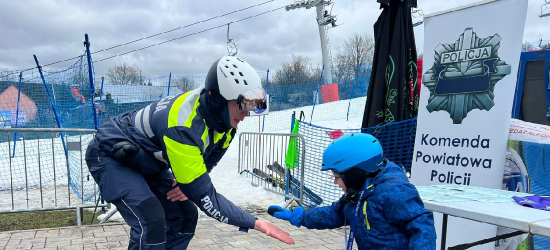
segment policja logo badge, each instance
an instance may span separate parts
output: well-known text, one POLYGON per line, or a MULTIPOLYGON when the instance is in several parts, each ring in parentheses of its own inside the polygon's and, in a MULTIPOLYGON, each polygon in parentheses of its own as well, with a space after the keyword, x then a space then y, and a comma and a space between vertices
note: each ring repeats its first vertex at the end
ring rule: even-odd
POLYGON ((450 114, 454 124, 461 124, 463 120, 472 109, 489 110, 494 106, 494 86, 500 80, 511 73, 511 66, 499 59, 498 52, 501 39, 498 34, 484 38, 478 37, 471 27, 466 28, 464 32, 454 44, 439 44, 435 49, 435 56, 434 65, 423 75, 423 84, 430 90, 430 96, 426 107, 429 112, 444 110, 450 114))

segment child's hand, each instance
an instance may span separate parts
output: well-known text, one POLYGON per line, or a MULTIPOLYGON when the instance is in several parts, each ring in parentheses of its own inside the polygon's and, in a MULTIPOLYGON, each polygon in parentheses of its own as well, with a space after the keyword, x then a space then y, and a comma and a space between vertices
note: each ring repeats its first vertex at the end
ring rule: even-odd
POLYGON ((279 206, 278 206, 273 205, 268 208, 268 213, 273 216, 279 219, 287 220, 288 221, 293 225, 297 227, 300 227, 303 219, 304 214, 304 210, 303 207, 296 207, 293 211, 285 209, 279 206))

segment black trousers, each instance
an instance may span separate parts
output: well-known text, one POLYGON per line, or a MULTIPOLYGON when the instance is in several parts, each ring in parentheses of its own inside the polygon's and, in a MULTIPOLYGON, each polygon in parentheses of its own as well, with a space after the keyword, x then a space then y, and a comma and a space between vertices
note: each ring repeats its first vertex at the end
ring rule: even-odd
POLYGON ((146 176, 135 170, 134 166, 127 166, 113 158, 102 153, 92 140, 86 153, 86 161, 93 177, 100 188, 102 196, 105 200, 115 205, 124 219, 131 228, 130 240, 128 249, 139 249, 144 250, 155 249, 186 249, 194 234, 198 218, 198 213, 195 204, 188 200, 184 202, 173 202, 167 199, 166 193, 172 189, 171 184, 174 177, 171 171, 167 169, 155 175, 146 176))

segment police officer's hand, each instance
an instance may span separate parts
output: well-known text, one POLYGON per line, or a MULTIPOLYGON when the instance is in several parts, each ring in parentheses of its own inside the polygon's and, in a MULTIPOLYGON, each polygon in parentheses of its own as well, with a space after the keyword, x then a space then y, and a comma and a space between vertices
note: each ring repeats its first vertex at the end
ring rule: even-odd
POLYGON ((189 199, 182 193, 180 189, 177 185, 177 182, 174 178, 172 182, 172 187, 176 186, 175 187, 167 193, 167 199, 171 200, 172 202, 179 201, 185 201, 189 199))
POLYGON ((122 159, 136 155, 139 152, 140 148, 135 146, 135 145, 127 141, 122 141, 115 144, 112 149, 112 153, 116 159, 122 159))
POLYGON ((300 227, 303 219, 304 213, 304 208, 302 207, 297 207, 292 210, 285 209, 279 206, 273 205, 268 208, 268 213, 273 216, 279 219, 287 220, 288 221, 293 225, 297 227, 300 227))
POLYGON ((278 227, 267 221, 261 220, 256 220, 254 229, 258 230, 264 233, 268 236, 272 237, 281 241, 288 244, 295 244, 295 241, 291 238, 289 233, 278 228, 278 227))

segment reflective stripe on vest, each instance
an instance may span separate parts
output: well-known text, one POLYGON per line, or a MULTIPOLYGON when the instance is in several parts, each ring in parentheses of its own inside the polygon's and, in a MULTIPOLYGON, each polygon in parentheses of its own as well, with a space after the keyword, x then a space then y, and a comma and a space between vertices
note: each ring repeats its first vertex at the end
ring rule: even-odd
POLYGON ((179 126, 191 127, 193 118, 196 116, 196 107, 198 106, 201 89, 193 90, 182 95, 173 103, 171 108, 169 112, 168 124, 168 128, 179 126), (190 120, 190 122, 186 121, 190 120))
POLYGON ((138 111, 134 119, 134 124, 137 129, 144 135, 150 138, 154 136, 154 134, 152 131, 149 119, 150 113, 149 115, 151 105, 148 105, 147 107, 138 111))
POLYGON ((150 138, 154 136, 154 134, 151 128, 150 122, 149 120, 150 114, 149 114, 151 106, 152 105, 149 105, 144 109, 143 114, 144 114, 143 119, 143 127, 145 131, 145 134, 150 138))
POLYGON ((154 152, 153 154, 155 157, 157 159, 165 163, 168 163, 163 157, 162 151, 156 151, 158 152, 154 152))
POLYGON ((203 142, 203 154, 206 150, 206 149, 210 143, 210 137, 208 135, 208 127, 203 118, 204 125, 205 127, 202 135, 201 138, 203 142))
POLYGON ((155 104, 155 111, 151 115, 151 110, 153 103, 140 110, 136 113, 134 120, 134 124, 137 129, 144 135, 150 138, 154 137, 155 135, 152 129, 150 118, 153 114, 160 110, 160 107, 165 107, 169 103, 171 99, 175 98, 177 96, 168 96, 163 98, 155 104))
POLYGON ((145 133, 143 129, 142 120, 143 109, 140 109, 136 114, 134 122, 135 127, 144 135, 145 135, 145 133))

